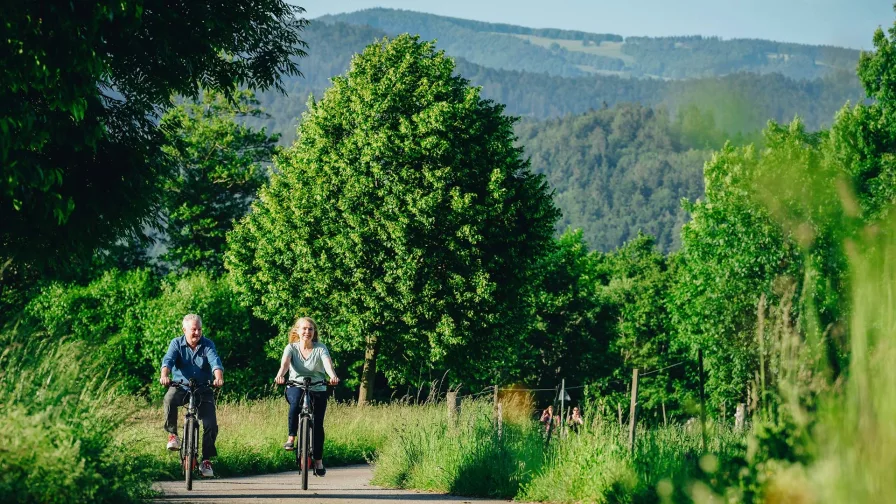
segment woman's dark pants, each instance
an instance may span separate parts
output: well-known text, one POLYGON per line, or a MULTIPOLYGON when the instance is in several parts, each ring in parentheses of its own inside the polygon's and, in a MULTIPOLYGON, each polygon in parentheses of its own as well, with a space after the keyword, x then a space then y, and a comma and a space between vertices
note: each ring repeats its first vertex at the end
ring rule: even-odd
MULTIPOLYGON (((313 414, 312 447, 313 449, 312 458, 319 461, 322 457, 324 442, 324 419, 329 395, 327 391, 319 392, 311 391, 311 399, 313 410, 313 414)), ((296 436, 298 431, 299 419, 299 415, 301 411, 303 399, 303 390, 297 387, 288 387, 286 391, 286 398, 289 404, 288 431, 288 436, 296 436)), ((296 449, 300 445, 296 442, 296 449)))

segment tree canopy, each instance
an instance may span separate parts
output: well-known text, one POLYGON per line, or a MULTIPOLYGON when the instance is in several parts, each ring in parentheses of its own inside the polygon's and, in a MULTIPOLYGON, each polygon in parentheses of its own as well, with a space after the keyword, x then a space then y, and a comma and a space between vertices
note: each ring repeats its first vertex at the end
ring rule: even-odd
POLYGON ((166 260, 179 269, 203 268, 215 273, 223 273, 223 255, 227 233, 238 219, 245 215, 257 192, 267 179, 268 172, 262 164, 271 162, 276 149, 277 135, 269 136, 264 129, 256 130, 238 123, 246 118, 264 116, 252 92, 244 91, 229 101, 220 93, 204 93, 201 102, 180 104, 166 113, 161 122, 166 138, 165 151, 176 164, 176 175, 166 184, 162 207, 166 230, 166 260))
POLYGON ((201 88, 219 90, 230 95, 237 86, 281 89, 283 76, 299 74, 296 58, 305 55, 300 33, 307 21, 296 16, 304 11, 281 0, 217 1, 138 1, 17 2, 4 7, 4 51, 0 57, 2 97, 0 159, 3 174, 0 183, 0 255, 15 262, 61 267, 97 246, 114 242, 124 235, 139 234, 158 206, 162 184, 172 168, 160 149, 163 140, 156 124, 159 113, 170 106, 173 94, 196 98, 201 88))
POLYGON ((244 297, 262 317, 286 326, 299 314, 320 316, 332 330, 332 345, 343 352, 366 353, 360 400, 368 398, 375 364, 395 383, 418 381, 421 372, 451 371, 451 382, 486 381, 514 366, 512 339, 524 321, 524 297, 532 265, 547 251, 557 214, 543 177, 532 174, 520 148, 514 146, 513 119, 502 114, 502 106, 481 98, 478 90, 454 74, 454 61, 416 37, 405 35, 375 43, 354 59, 347 75, 336 78, 319 102, 311 102, 303 118, 297 142, 275 161, 275 173, 248 215, 231 233, 226 263, 244 297))

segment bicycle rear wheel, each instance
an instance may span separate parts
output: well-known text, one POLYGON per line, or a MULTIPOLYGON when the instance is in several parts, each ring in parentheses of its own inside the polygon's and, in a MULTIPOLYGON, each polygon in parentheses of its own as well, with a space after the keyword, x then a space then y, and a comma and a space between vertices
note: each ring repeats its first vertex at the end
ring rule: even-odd
POLYGON ((310 448, 310 425, 308 417, 302 417, 300 421, 299 432, 299 447, 300 465, 302 484, 302 489, 307 491, 309 474, 312 466, 310 448))
POLYGON ((194 426, 195 420, 188 417, 185 422, 184 433, 184 437, 182 441, 181 449, 183 454, 182 461, 183 468, 185 475, 186 490, 192 490, 193 476, 193 468, 195 465, 196 449, 195 451, 196 438, 196 429, 194 426))

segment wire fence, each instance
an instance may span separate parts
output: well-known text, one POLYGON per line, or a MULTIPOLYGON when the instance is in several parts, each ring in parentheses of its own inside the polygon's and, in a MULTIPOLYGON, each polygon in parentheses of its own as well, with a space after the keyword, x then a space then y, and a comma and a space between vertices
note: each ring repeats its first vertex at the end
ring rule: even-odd
MULTIPOLYGON (((548 388, 499 387, 498 392, 540 392, 551 391, 559 394, 560 390, 571 390, 582 389, 590 385, 587 384, 581 384, 577 385, 560 387, 560 385, 548 388)), ((683 360, 661 368, 643 372, 639 372, 639 378, 641 378, 662 372, 663 371, 683 365, 690 361, 683 360)), ((481 392, 462 395, 458 395, 458 397, 472 397, 494 392, 494 386, 487 388, 481 392)), ((620 379, 610 379, 603 382, 605 384, 616 384, 627 385, 631 381, 620 379)), ((591 385, 596 386, 597 382, 591 385)))

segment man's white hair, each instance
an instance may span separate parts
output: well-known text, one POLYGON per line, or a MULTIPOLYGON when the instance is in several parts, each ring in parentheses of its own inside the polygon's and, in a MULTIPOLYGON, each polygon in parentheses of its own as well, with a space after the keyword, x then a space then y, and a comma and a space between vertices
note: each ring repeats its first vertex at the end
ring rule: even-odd
POLYGON ((195 321, 198 325, 201 329, 202 325, 202 322, 200 316, 196 314, 187 314, 183 319, 182 323, 182 327, 186 326, 188 322, 195 321))

